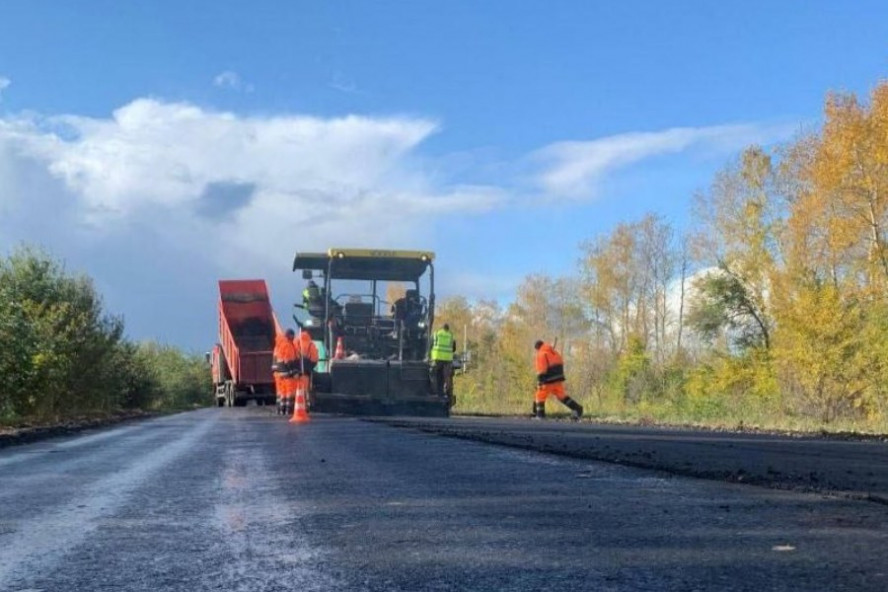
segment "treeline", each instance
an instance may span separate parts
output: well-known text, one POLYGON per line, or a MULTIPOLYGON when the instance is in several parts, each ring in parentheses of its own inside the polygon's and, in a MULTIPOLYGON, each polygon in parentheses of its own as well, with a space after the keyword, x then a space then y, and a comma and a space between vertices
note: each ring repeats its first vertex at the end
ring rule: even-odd
POLYGON ((876 86, 867 105, 848 93, 828 96, 822 127, 772 149, 751 146, 716 175, 709 189, 696 197, 695 227, 681 235, 666 220, 653 214, 619 226, 582 246, 579 270, 571 277, 530 276, 524 280, 513 303, 504 311, 492 302, 447 301, 439 309, 439 319, 468 332, 472 360, 469 372, 459 377, 462 410, 528 412, 533 388, 531 345, 536 337, 558 340, 568 365, 570 392, 594 413, 666 420, 794 426, 837 425, 883 428, 888 417, 888 102, 888 82, 876 86))
POLYGON ((149 343, 135 343, 125 339, 123 320, 105 312, 101 298, 88 277, 68 274, 61 264, 45 253, 31 248, 19 248, 6 258, 0 258, 0 422, 13 422, 23 419, 57 420, 73 416, 112 412, 124 409, 159 410, 209 403, 209 374, 202 357, 185 354, 175 348, 149 343))

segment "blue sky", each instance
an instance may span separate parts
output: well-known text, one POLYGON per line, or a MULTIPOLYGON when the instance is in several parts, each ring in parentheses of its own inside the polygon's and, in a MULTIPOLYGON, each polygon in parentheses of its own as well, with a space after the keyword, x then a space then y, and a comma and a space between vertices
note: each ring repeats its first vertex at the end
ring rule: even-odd
POLYGON ((301 282, 287 271, 293 251, 354 244, 436 249, 442 292, 507 300, 521 278, 531 272, 566 273, 574 269, 579 243, 653 210, 680 226, 687 225, 691 195, 706 186, 715 171, 749 142, 772 144, 817 123, 827 90, 866 92, 885 75, 888 58, 888 6, 880 2, 742 2, 421 2, 155 1, 151 2, 6 0, 0 20, 0 249, 23 241, 44 244, 72 267, 94 276, 111 309, 125 315, 132 337, 153 337, 201 350, 214 336, 215 277, 268 277, 282 317, 301 282))

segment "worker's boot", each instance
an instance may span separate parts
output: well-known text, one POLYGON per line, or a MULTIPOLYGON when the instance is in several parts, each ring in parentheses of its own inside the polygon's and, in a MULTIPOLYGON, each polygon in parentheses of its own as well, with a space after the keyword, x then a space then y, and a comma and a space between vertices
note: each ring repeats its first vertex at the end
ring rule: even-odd
POLYGON ((569 396, 563 399, 562 401, 571 411, 571 418, 574 420, 579 420, 583 414, 583 407, 569 396))
POLYGON ((534 414, 532 419, 540 420, 545 419, 545 402, 534 402, 533 407, 534 414))

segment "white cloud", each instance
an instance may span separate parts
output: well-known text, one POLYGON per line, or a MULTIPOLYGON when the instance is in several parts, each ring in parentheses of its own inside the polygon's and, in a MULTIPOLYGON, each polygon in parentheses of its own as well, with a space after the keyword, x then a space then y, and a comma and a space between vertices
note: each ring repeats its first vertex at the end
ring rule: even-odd
POLYGON ((246 92, 250 93, 254 91, 254 87, 252 84, 244 82, 240 75, 236 72, 228 70, 230 71, 224 71, 215 76, 213 80, 213 85, 220 88, 246 92))
POLYGON ((0 99, 2 99, 2 95, 5 90, 13 83, 8 77, 0 76, 0 99))
MULTIPOLYGON (((133 333, 188 343, 212 324, 214 280, 219 277, 267 277, 284 320, 301 281, 289 271, 296 250, 323 250, 331 246, 444 249, 436 232, 458 218, 493 211, 514 205, 513 178, 500 178, 497 184, 459 183, 472 172, 443 173, 438 160, 418 155, 420 145, 440 129, 436 121, 415 116, 317 118, 303 115, 247 116, 205 109, 191 104, 139 98, 104 117, 19 115, 0 117, 0 250, 22 240, 43 244, 95 277, 112 310, 126 312, 133 333), (162 326, 158 326, 156 310, 164 310, 162 326)), ((683 150, 700 142, 711 147, 729 137, 733 143, 742 133, 743 126, 624 135, 584 142, 551 144, 533 156, 546 165, 543 187, 552 194, 575 191, 578 186, 592 186, 610 171, 657 154, 683 150)), ((518 282, 507 270, 501 278, 472 273, 470 269, 447 273, 442 270, 442 293, 507 296, 518 282)), ((533 188, 519 185, 515 193, 531 192, 533 188)))
POLYGON ((328 84, 329 87, 344 94, 355 95, 366 95, 367 93, 360 89, 354 80, 347 77, 340 71, 334 71, 328 84))
POLYGON ((535 180, 548 195, 576 198, 585 198, 593 195, 599 183, 608 174, 651 157, 678 153, 697 147, 722 151, 738 150, 750 144, 770 141, 787 136, 786 127, 771 127, 742 124, 693 128, 674 128, 653 132, 637 132, 621 134, 588 141, 569 141, 553 143, 535 152, 533 158, 544 167, 535 180))
MULTIPOLYGON (((53 198, 70 213, 66 224, 83 229, 85 242, 135 241, 150 236, 182 254, 210 262, 224 273, 256 275, 266 271, 286 272, 293 250, 325 249, 333 243, 355 246, 421 247, 429 241, 432 221, 442 215, 486 212, 506 199, 498 187, 433 184, 421 168, 412 165, 411 152, 439 128, 433 120, 403 117, 373 118, 355 116, 327 119, 303 116, 241 117, 225 112, 208 111, 190 104, 139 99, 115 111, 109 119, 66 116, 49 118, 23 117, 0 120, 0 184, 13 178, 5 169, 42 171, 44 183, 53 185, 53 198)), ((27 194, 29 190, 23 183, 17 191, 3 192, 8 196, 27 194)), ((26 210, 28 197, 21 198, 17 206, 26 210)))
POLYGON ((17 116, 0 119, 0 249, 8 248, 20 240, 42 244, 95 277, 112 310, 126 312, 132 332, 186 343, 212 324, 214 280, 219 277, 267 277, 285 320, 299 281, 289 269, 296 250, 323 250, 333 245, 405 248, 433 248, 435 222, 449 216, 489 211, 507 198, 497 187, 436 183, 413 153, 439 126, 432 120, 407 117, 376 118, 353 116, 327 119, 303 116, 245 117, 203 109, 190 104, 141 99, 119 108, 109 118, 17 116), (165 310, 160 326, 153 310, 165 310), (199 318, 180 315, 186 308, 199 318))
MULTIPOLYGON (((130 222, 175 214, 175 221, 165 221, 160 228, 165 233, 200 228, 211 233, 224 228, 228 244, 238 244, 251 251, 265 251, 291 228, 299 228, 300 242, 323 247, 337 229, 353 243, 390 245, 407 242, 425 234, 417 224, 438 215, 486 212, 510 202, 504 178, 502 186, 461 184, 437 180, 434 164, 415 157, 416 148, 440 127, 434 120, 412 117, 360 117, 320 118, 300 115, 249 117, 204 109, 191 104, 138 99, 116 110, 110 118, 18 116, 0 121, 0 138, 8 150, 43 166, 51 177, 62 182, 70 199, 76 203, 79 221, 108 234, 130 222)), ((684 150, 695 144, 747 143, 762 133, 754 126, 722 126, 707 128, 678 128, 659 132, 626 134, 584 142, 556 142, 534 153, 534 157, 547 165, 539 180, 549 195, 576 195, 588 189, 610 171, 654 155, 684 150)))

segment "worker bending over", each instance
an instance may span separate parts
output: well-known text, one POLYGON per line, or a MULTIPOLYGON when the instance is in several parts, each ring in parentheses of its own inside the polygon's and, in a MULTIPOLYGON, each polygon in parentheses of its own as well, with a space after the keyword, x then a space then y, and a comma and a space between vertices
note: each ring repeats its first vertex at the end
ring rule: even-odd
POLYGON ((538 386, 535 395, 533 409, 535 418, 540 419, 545 418, 545 402, 549 395, 553 395, 571 410, 572 419, 578 420, 583 415, 583 407, 578 403, 566 395, 564 385, 566 378, 564 373, 563 358, 552 346, 538 339, 534 346, 536 351, 535 364, 538 386))

